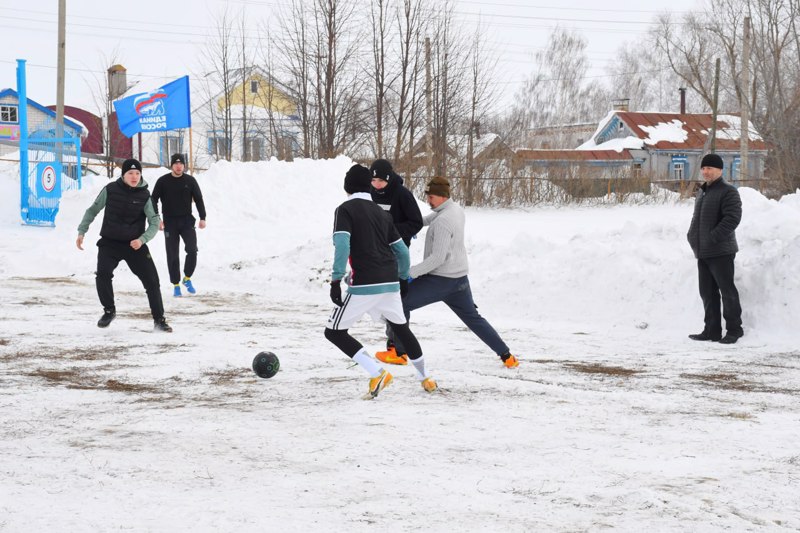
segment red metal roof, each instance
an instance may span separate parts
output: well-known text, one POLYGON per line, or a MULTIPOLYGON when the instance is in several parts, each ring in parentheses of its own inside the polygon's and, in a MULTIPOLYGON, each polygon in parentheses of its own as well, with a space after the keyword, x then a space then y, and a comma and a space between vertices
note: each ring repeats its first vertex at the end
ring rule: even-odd
POLYGON ((517 156, 524 160, 545 161, 599 161, 622 160, 632 160, 633 158, 629 150, 622 150, 620 153, 615 150, 551 150, 547 149, 535 150, 536 149, 528 150, 517 150, 517 156))
MULTIPOLYGON (((687 139, 683 142, 679 143, 667 141, 660 141, 654 145, 645 145, 646 149, 650 147, 660 150, 670 149, 681 150, 693 149, 701 151, 704 147, 712 126, 712 114, 649 113, 617 111, 617 115, 636 136, 641 139, 649 139, 649 134, 641 129, 641 126, 654 127, 660 123, 669 123, 676 119, 683 123, 683 129, 687 134, 687 139)), ((716 138, 716 151, 739 151, 741 146, 738 137, 736 140, 716 138)), ((749 150, 767 150, 767 144, 762 140, 749 140, 749 150)), ((730 128, 731 126, 718 117, 717 124, 718 128, 730 128)))

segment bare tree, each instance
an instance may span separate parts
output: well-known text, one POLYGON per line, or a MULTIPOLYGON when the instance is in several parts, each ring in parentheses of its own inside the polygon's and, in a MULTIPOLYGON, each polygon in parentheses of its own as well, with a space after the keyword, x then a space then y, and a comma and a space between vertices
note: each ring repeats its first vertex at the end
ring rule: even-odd
POLYGON ((216 18, 215 34, 211 38, 209 45, 205 50, 205 57, 208 66, 206 78, 209 97, 209 110, 212 128, 215 137, 212 143, 214 148, 213 156, 218 159, 231 160, 232 142, 233 138, 232 99, 236 81, 236 55, 233 28, 233 20, 228 11, 224 9, 216 18), (221 94, 221 106, 216 104, 215 94, 221 94), (221 127, 222 137, 217 137, 217 134, 221 127))
POLYGON ((579 35, 567 30, 557 28, 551 34, 546 48, 535 54, 537 69, 522 88, 517 97, 518 104, 513 107, 512 114, 514 120, 512 127, 513 143, 524 143, 526 134, 529 129, 536 127, 560 125, 598 120, 607 110, 609 106, 598 106, 598 102, 607 102, 608 98, 602 87, 596 82, 587 82, 586 77, 589 67, 586 40, 579 35))

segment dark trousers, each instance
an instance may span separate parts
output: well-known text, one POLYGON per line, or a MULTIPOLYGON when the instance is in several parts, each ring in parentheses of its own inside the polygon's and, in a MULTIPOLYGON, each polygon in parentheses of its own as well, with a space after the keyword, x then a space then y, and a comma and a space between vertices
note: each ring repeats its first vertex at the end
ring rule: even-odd
POLYGON ((164 312, 157 270, 146 245, 142 246, 139 250, 133 250, 128 243, 110 243, 102 238, 98 243, 98 257, 96 275, 96 285, 99 298, 102 305, 106 310, 115 310, 115 301, 112 281, 114 271, 120 262, 124 260, 130 269, 141 281, 146 291, 152 315, 155 320, 164 317, 164 312))
MULTIPOLYGON (((406 296, 403 300, 403 305, 406 318, 410 318, 410 312, 436 302, 444 302, 459 318, 464 324, 498 355, 508 353, 509 349, 492 326, 478 312, 472 296, 468 277, 452 278, 433 275, 425 275, 413 280, 406 296)), ((394 335, 389 335, 389 341, 394 344, 398 353, 407 353, 400 340, 394 335)))
POLYGON ((170 282, 174 285, 179 284, 181 280, 180 263, 180 240, 183 239, 186 256, 184 263, 184 273, 185 277, 191 277, 196 268, 198 247, 195 226, 195 218, 190 215, 177 217, 164 217, 164 223, 165 245, 170 282))
POLYGON ((698 268, 699 290, 704 307, 705 315, 704 319, 705 325, 704 332, 712 336, 717 336, 721 335, 722 326, 721 322, 723 315, 726 323, 727 333, 738 336, 743 336, 741 313, 742 314, 738 292, 734 282, 734 262, 735 254, 712 257, 713 258, 698 259, 698 268), (722 304, 722 314, 720 310, 720 304, 722 304))

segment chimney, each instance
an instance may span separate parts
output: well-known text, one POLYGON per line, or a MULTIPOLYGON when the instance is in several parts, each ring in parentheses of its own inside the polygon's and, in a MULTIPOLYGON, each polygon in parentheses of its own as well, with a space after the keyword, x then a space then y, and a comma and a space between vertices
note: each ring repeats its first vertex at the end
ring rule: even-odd
POLYGON ((615 111, 629 111, 629 105, 630 99, 626 98, 622 98, 620 99, 616 99, 612 101, 612 109, 615 111))
POLYGON ((115 100, 127 91, 126 68, 121 65, 113 65, 107 70, 108 78, 108 82, 109 100, 115 100))
POLYGON ((686 114, 686 89, 685 87, 681 87, 680 89, 679 87, 680 97, 680 114, 686 114))

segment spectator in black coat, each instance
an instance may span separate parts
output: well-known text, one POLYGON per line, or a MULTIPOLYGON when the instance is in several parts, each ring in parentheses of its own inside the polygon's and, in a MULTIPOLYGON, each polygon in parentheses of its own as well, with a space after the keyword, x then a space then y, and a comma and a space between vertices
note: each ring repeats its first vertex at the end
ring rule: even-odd
POLYGON ((403 179, 393 171, 391 163, 384 159, 376 159, 369 168, 372 173, 371 194, 373 201, 390 213, 395 227, 406 245, 410 247, 410 240, 423 228, 423 221, 420 209, 414 196, 403 184, 403 179))
POLYGON ((707 154, 702 158, 701 169, 704 181, 697 193, 694 211, 687 237, 698 263, 699 289, 705 312, 705 327, 701 333, 689 335, 691 339, 701 341, 718 341, 725 344, 734 344, 743 334, 740 300, 734 281, 734 259, 738 249, 735 232, 742 218, 742 204, 738 190, 722 179, 723 159, 716 154, 707 154), (724 315, 727 332, 723 338, 721 320, 724 315), (720 314, 720 302, 723 310, 720 314))

